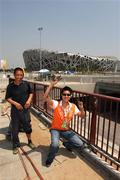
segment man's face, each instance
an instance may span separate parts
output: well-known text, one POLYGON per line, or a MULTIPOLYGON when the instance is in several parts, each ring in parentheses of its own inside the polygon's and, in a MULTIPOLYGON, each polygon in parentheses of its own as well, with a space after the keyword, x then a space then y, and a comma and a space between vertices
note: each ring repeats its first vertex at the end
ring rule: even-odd
POLYGON ((25 74, 21 71, 19 70, 15 72, 14 76, 16 81, 21 81, 23 79, 24 75, 25 74))
POLYGON ((63 91, 62 95, 62 99, 64 102, 68 102, 69 101, 71 96, 70 91, 66 90, 67 91, 63 91))

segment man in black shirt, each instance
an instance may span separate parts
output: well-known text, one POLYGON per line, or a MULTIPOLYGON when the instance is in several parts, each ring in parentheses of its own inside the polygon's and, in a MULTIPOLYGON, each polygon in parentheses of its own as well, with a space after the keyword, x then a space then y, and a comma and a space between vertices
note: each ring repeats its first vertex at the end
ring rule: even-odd
POLYGON ((18 136, 20 123, 22 123, 24 131, 25 131, 28 139, 28 143, 29 147, 34 148, 34 146, 31 140, 31 134, 32 130, 30 122, 31 122, 30 116, 30 112, 29 110, 31 103, 33 95, 33 93, 29 83, 25 81, 23 81, 24 73, 23 69, 19 67, 16 67, 14 71, 14 77, 15 77, 14 81, 7 86, 6 97, 5 97, 7 100, 11 105, 11 117, 12 131, 13 149, 13 153, 16 154, 18 153, 18 147, 20 147, 20 144, 18 136))

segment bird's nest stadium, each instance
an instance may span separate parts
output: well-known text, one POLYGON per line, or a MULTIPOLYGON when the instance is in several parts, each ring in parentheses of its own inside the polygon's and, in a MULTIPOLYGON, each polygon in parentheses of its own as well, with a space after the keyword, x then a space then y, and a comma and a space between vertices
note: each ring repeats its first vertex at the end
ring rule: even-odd
POLYGON ((65 71, 70 70, 80 72, 82 71, 83 72, 89 71, 94 72, 105 72, 109 71, 113 72, 120 71, 120 62, 117 58, 109 57, 92 57, 78 54, 74 54, 62 52, 49 51, 45 50, 40 51, 40 49, 29 49, 31 50, 26 50, 23 52, 23 56, 26 68, 30 71, 36 71, 40 70, 40 61, 41 59, 42 68, 44 68, 55 71, 65 71))

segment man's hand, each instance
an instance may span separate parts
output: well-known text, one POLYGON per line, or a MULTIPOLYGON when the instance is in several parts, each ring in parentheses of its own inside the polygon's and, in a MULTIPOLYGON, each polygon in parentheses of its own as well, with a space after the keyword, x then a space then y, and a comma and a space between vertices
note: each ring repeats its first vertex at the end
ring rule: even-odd
POLYGON ((83 103, 82 101, 78 101, 78 106, 80 110, 84 110, 83 103))
POLYGON ((25 109, 28 109, 29 108, 31 104, 30 101, 26 101, 25 105, 24 106, 25 109))
POLYGON ((49 96, 49 94, 51 90, 54 86, 55 85, 59 82, 57 81, 60 81, 62 79, 61 76, 53 76, 51 82, 48 87, 44 94, 43 99, 44 97, 44 102, 47 102, 48 104, 52 104, 52 100, 49 96))
POLYGON ((60 77, 62 76, 57 76, 53 75, 51 83, 52 86, 56 85, 62 78, 60 77))
POLYGON ((78 100, 78 105, 80 112, 80 117, 83 118, 85 117, 85 111, 83 106, 83 102, 79 101, 78 100))
POLYGON ((21 104, 17 103, 15 103, 15 107, 19 110, 23 110, 23 108, 21 104))

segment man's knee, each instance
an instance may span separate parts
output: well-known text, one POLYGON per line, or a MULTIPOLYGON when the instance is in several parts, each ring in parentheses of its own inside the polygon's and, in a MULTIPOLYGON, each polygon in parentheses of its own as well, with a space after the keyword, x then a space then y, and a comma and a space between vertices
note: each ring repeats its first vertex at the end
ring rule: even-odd
POLYGON ((76 139, 75 145, 76 143, 76 147, 81 147, 83 145, 83 141, 78 137, 76 139))
POLYGON ((54 147, 59 147, 59 143, 57 141, 53 141, 52 143, 51 141, 51 146, 54 147))

